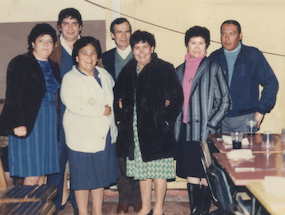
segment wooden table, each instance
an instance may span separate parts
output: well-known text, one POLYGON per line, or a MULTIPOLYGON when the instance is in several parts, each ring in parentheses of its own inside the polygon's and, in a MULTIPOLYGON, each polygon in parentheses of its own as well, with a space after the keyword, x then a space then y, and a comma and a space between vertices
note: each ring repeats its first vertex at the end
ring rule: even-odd
POLYGON ((233 182, 237 186, 246 186, 248 182, 253 181, 259 181, 264 180, 265 176, 280 176, 285 177, 285 172, 282 172, 281 168, 282 166, 283 153, 277 152, 272 153, 253 153, 255 158, 248 160, 230 160, 225 153, 214 153, 214 157, 221 166, 229 176, 233 182), (254 171, 246 171, 236 172, 240 168, 261 168, 254 171))
POLYGON ((253 195, 264 207, 271 215, 278 215, 285 214, 285 197, 283 197, 277 196, 272 193, 266 191, 263 186, 261 182, 255 181, 257 182, 248 182, 248 184, 246 186, 248 189, 253 195))
MULTIPOLYGON (((280 139, 280 135, 278 134, 273 134, 274 148, 266 148, 262 147, 263 134, 261 133, 257 133, 254 135, 249 135, 245 133, 244 132, 243 137, 243 138, 247 138, 249 142, 249 146, 242 146, 243 149, 250 149, 253 151, 251 152, 260 153, 265 153, 269 151, 272 152, 283 152, 284 149, 285 151, 285 142, 281 142, 280 139)), ((216 147, 221 153, 226 153, 232 150, 232 145, 227 144, 223 142, 222 137, 222 135, 226 135, 230 136, 230 134, 209 134, 208 137, 213 143, 216 147)))

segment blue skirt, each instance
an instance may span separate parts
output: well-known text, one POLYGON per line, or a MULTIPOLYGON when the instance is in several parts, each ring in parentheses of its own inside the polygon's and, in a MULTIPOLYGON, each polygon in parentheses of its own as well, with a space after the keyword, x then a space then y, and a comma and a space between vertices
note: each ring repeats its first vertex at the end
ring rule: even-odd
POLYGON ((9 135, 9 168, 11 176, 26 177, 35 176, 39 176, 57 173, 59 172, 59 167, 57 147, 57 115, 56 108, 54 102, 43 102, 39 110, 38 115, 36 119, 35 124, 31 133, 27 138, 23 139, 17 138, 13 136, 9 135))
POLYGON ((89 153, 74 151, 69 148, 68 150, 69 160, 70 173, 71 189, 76 190, 90 190, 102 187, 107 187, 117 182, 118 176, 118 170, 117 159, 115 153, 115 144, 111 144, 111 137, 109 132, 106 138, 106 146, 104 151, 100 151, 95 153, 89 153))

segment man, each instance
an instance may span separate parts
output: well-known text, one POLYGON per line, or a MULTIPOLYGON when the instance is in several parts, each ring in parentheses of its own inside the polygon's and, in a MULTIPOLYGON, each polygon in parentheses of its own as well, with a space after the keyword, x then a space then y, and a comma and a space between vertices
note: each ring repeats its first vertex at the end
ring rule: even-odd
POLYGON ((232 109, 222 123, 222 133, 237 132, 247 132, 247 122, 252 120, 257 122, 258 130, 266 112, 268 114, 275 105, 277 90, 278 92, 278 82, 273 71, 263 55, 257 48, 246 46, 242 44, 242 37, 241 26, 237 21, 231 20, 226 20, 221 26, 221 36, 222 48, 215 51, 208 57, 217 63, 221 64, 226 73, 226 76, 230 90, 231 97, 233 102, 233 107, 232 109), (264 86, 259 99, 259 85, 264 86))
MULTIPOLYGON (((118 18, 111 23, 110 31, 112 39, 116 42, 117 47, 106 52, 102 56, 102 62, 106 69, 112 76, 116 80, 122 68, 129 60, 133 58, 132 50, 130 46, 131 26, 127 19, 123 18, 118 18)), ((119 203, 117 209, 117 213, 127 213, 129 205, 133 204, 135 212, 139 212, 142 206, 141 201, 141 197, 140 193, 139 182, 134 180, 133 178, 126 177, 126 159, 122 157, 118 157, 119 177, 117 181, 117 186, 119 193, 119 203)))
MULTIPOLYGON (((82 29, 82 20, 81 15, 77 9, 71 8, 66 8, 60 12, 58 20, 57 25, 60 35, 55 45, 53 53, 50 58, 58 63, 60 67, 60 74, 62 78, 69 70, 71 70, 73 65, 72 56, 73 45, 78 39, 82 29)), ((68 155, 67 146, 65 140, 65 136, 62 123, 63 115, 65 110, 65 106, 60 101, 60 119, 58 149, 60 172, 59 174, 55 174, 48 177, 48 184, 55 184, 58 189, 58 196, 55 201, 56 208, 56 212, 63 210, 68 198, 68 193, 63 191, 63 190, 67 191, 64 181, 66 181, 65 172, 66 164, 68 159, 68 155)), ((75 198, 74 191, 70 190, 70 200, 74 209, 74 214, 78 214, 78 209, 75 198)))

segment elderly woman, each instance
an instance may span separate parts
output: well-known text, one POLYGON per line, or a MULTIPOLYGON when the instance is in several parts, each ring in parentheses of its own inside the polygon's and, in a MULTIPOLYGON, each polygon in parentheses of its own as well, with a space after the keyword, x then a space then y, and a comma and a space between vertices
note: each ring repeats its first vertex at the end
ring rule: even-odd
POLYGON ((221 121, 225 116, 231 107, 231 101, 228 88, 223 69, 219 64, 213 62, 206 57, 206 51, 210 43, 210 33, 205 27, 194 26, 187 31, 185 35, 185 45, 188 51, 185 57, 185 62, 179 66, 176 70, 180 82, 183 87, 184 99, 184 103, 183 108, 177 119, 175 126, 176 138, 178 141, 180 154, 177 157, 177 176, 187 178, 187 186, 189 194, 191 214, 208 214, 211 203, 211 198, 205 177, 200 159, 200 146, 199 144, 202 139, 206 140, 209 133, 217 133, 221 125, 221 121))
POLYGON ((24 182, 25 185, 32 185, 43 184, 45 175, 59 172, 57 149, 57 114, 55 104, 55 95, 60 85, 61 79, 59 73, 59 68, 58 64, 50 60, 49 57, 53 50, 54 45, 57 39, 55 31, 49 24, 38 24, 33 28, 28 37, 29 52, 18 56, 11 60, 8 66, 7 73, 7 80, 6 101, 1 116, 1 124, 7 130, 5 131, 9 136, 9 167, 11 176, 25 177, 24 182))
POLYGON ((117 129, 115 125, 114 116, 111 107, 113 103, 113 91, 114 81, 110 74, 104 69, 97 66, 98 60, 101 59, 101 49, 99 41, 92 37, 83 37, 75 42, 72 57, 75 66, 63 78, 61 89, 61 99, 66 108, 63 118, 63 125, 66 137, 66 141, 68 148, 70 171, 72 184, 71 188, 75 190, 75 195, 79 210, 79 213, 83 215, 88 214, 87 208, 88 204, 89 191, 91 189, 93 210, 92 214, 98 215, 102 214, 103 192, 105 187, 116 182, 118 175, 114 143, 117 137, 117 129))
POLYGON ((114 88, 114 108, 116 121, 119 132, 117 143, 117 156, 122 157, 127 157, 127 176, 132 177, 136 180, 140 180, 140 186, 142 201, 142 208, 138 215, 155 214, 159 215, 163 213, 162 207, 166 189, 167 179, 172 179, 175 177, 173 157, 176 155, 175 148, 174 124, 177 116, 181 110, 183 99, 182 89, 174 69, 172 65, 158 58, 154 52, 155 44, 154 36, 147 32, 137 31, 131 36, 130 41, 134 56, 134 58, 127 63, 119 75, 114 88), (154 181, 155 198, 156 198, 154 210, 151 209, 151 199, 152 181, 154 181))

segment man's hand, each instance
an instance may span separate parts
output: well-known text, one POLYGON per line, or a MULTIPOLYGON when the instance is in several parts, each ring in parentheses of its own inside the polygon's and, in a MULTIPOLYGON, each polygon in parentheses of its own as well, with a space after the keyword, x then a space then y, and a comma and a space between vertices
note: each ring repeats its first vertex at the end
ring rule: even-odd
POLYGON ((257 122, 257 127, 259 130, 260 126, 260 125, 264 117, 264 115, 258 112, 257 111, 254 115, 257 122))
POLYGON ((105 110, 103 115, 106 116, 110 116, 111 114, 112 109, 111 108, 109 105, 105 105, 105 110))
POLYGON ((25 136, 27 134, 27 130, 25 126, 20 126, 15 128, 14 127, 14 131, 13 129, 15 135, 21 137, 21 136, 25 136))

